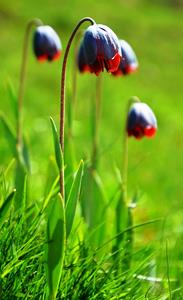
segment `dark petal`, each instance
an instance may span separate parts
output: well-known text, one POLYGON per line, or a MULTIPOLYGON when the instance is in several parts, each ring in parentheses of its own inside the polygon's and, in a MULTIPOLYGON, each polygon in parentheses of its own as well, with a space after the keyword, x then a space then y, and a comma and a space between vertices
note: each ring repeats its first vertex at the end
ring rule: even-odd
POLYGON ((90 69, 86 63, 86 61, 84 53, 83 44, 81 43, 80 47, 78 52, 77 61, 78 68, 80 72, 85 72, 89 71, 90 73, 90 69))
POLYGON ((92 25, 88 27, 88 28, 85 32, 83 40, 83 49, 87 64, 91 64, 94 63, 97 57, 97 43, 98 43, 100 38, 98 34, 97 27, 97 25, 92 25))
POLYGON ((89 65, 90 69, 90 72, 93 73, 94 73, 98 76, 100 72, 103 72, 104 70, 104 62, 102 58, 98 57, 97 59, 93 64, 89 65))
POLYGON ((98 29, 100 37, 102 41, 103 50, 102 48, 102 50, 105 58, 107 59, 111 59, 118 53, 121 57, 121 50, 119 41, 115 33, 108 27, 104 25, 100 24, 98 25, 99 29, 98 29))

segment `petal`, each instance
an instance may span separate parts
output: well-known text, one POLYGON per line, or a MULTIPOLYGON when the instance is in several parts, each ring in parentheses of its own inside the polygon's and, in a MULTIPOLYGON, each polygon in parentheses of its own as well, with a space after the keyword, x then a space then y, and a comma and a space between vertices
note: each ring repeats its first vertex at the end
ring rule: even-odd
POLYGON ((98 25, 101 39, 103 38, 103 49, 104 57, 107 59, 112 59, 116 54, 117 52, 121 57, 122 55, 119 41, 115 33, 108 27, 104 25, 100 24, 98 25))
POLYGON ((85 32, 83 40, 83 49, 87 64, 91 64, 96 60, 97 54, 97 40, 98 42, 100 38, 99 37, 97 29, 97 25, 95 24, 90 26, 89 26, 87 30, 85 32))

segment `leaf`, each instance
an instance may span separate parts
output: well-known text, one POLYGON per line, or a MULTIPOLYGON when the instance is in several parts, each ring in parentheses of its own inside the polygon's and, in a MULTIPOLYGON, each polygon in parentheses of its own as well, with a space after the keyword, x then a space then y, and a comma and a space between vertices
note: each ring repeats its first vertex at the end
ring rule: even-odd
POLYGON ((58 133, 54 120, 50 117, 51 124, 52 128, 53 140, 54 142, 55 156, 57 164, 58 167, 60 171, 63 169, 63 164, 64 166, 63 160, 63 156, 60 143, 58 133))
POLYGON ((66 206, 66 231, 67 239, 71 231, 74 219, 75 216, 77 203, 79 199, 80 195, 81 185, 83 173, 83 161, 80 162, 80 163, 74 179, 73 182, 68 198, 66 206))
POLYGON ((24 164, 18 160, 17 161, 15 173, 15 181, 16 193, 15 197, 14 206, 15 210, 17 210, 22 209, 22 208, 24 205, 24 196, 25 182, 25 178, 27 175, 24 164))
POLYGON ((14 156, 16 156, 17 151, 16 150, 16 136, 12 126, 11 125, 2 112, 0 112, 0 119, 3 126, 4 131, 5 133, 5 137, 9 143, 11 151, 12 151, 14 156))
POLYGON ((81 201, 82 213, 85 220, 88 226, 89 232, 91 235, 90 241, 94 246, 98 246, 102 241, 104 237, 105 233, 105 229, 106 211, 105 206, 106 208, 106 199, 101 180, 97 172, 93 170, 88 166, 84 169, 83 185, 82 183, 81 201))
POLYGON ((125 270, 130 269, 131 262, 132 258, 133 244, 134 237, 133 239, 133 220, 132 209, 128 207, 128 215, 127 224, 127 228, 129 228, 129 229, 126 234, 125 239, 125 249, 123 261, 123 265, 125 269, 125 270))
POLYGON ((56 198, 52 200, 54 201, 48 206, 49 213, 47 223, 47 239, 48 241, 46 245, 46 258, 47 262, 46 266, 47 270, 47 275, 48 295, 48 299, 56 299, 56 296, 61 276, 62 272, 64 258, 65 246, 65 212, 63 199, 59 193, 56 198))
MULTIPOLYGON (((58 185, 59 180, 59 176, 57 176, 53 183, 54 184, 52 184, 47 196, 46 196, 44 201, 43 204, 41 211, 42 214, 43 212, 49 204, 50 199, 52 198, 55 193, 55 191, 58 185)), ((58 191, 57 192, 58 194, 58 191)))
POLYGON ((30 158, 28 146, 25 138, 23 138, 23 142, 22 153, 22 157, 23 163, 26 169, 26 170, 30 172, 31 168, 30 163, 30 158))
MULTIPOLYGON (((116 207, 116 234, 123 231, 127 228, 128 212, 128 208, 124 200, 123 194, 121 191, 116 207)), ((122 241, 123 240, 123 236, 120 236, 117 240, 117 244, 119 245, 122 241)))
POLYGON ((9 96, 11 103, 11 107, 13 108, 13 112, 15 117, 16 122, 18 119, 18 111, 17 98, 14 88, 10 79, 8 79, 7 84, 7 88, 9 96))
POLYGON ((12 204, 13 199, 16 192, 16 189, 14 189, 9 195, 5 201, 4 202, 0 209, 0 226, 1 228, 9 212, 10 208, 12 204))
POLYGON ((23 192, 22 199, 22 207, 21 207, 24 214, 27 204, 27 175, 25 175, 24 180, 23 192))

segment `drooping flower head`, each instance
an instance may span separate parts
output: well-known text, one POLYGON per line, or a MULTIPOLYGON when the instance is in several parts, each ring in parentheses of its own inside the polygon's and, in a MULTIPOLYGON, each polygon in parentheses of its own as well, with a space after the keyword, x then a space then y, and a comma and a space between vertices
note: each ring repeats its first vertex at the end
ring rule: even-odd
POLYGON ((55 60, 59 58, 61 54, 61 48, 62 48, 60 39, 57 34, 53 28, 47 25, 43 25, 45 26, 38 26, 34 34, 33 42, 33 46, 34 52, 36 56, 39 61, 50 61, 55 60))
POLYGON ((144 136, 148 137, 152 137, 155 135, 157 128, 157 121, 155 116, 153 112, 150 107, 146 104, 141 102, 137 102, 137 103, 132 104, 129 111, 127 121, 127 128, 128 136, 133 136, 137 139, 141 139, 144 136))
POLYGON ((115 72, 119 65, 122 56, 119 41, 115 33, 107 26, 98 24, 95 24, 88 27, 84 34, 83 40, 80 47, 78 54, 78 67, 81 72, 87 72, 94 73, 97 75, 105 69, 109 72, 115 72))
POLYGON ((135 72, 137 69, 139 64, 135 53, 131 46, 124 40, 119 40, 121 48, 122 56, 118 69, 114 72, 111 74, 118 76, 122 75, 126 75, 135 72))

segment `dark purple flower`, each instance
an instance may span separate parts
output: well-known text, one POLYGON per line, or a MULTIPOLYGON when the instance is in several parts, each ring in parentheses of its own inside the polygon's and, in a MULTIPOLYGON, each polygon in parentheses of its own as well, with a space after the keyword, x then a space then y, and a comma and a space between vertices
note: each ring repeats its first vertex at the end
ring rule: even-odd
POLYGON ((122 56, 118 69, 114 72, 111 74, 118 76, 122 75, 126 75, 135 72, 137 69, 139 64, 135 53, 131 46, 124 40, 119 40, 121 48, 122 56))
POLYGON ((99 73, 104 71, 104 67, 108 72, 115 72, 119 65, 121 58, 121 51, 119 41, 117 37, 113 31, 107 26, 98 24, 90 25, 86 31, 85 31, 83 40, 80 46, 78 57, 78 65, 80 72, 87 72, 94 73, 99 76, 99 73))
POLYGON ((61 54, 61 50, 62 46, 61 47, 61 42, 57 34, 53 29, 53 28, 47 25, 45 26, 38 26, 34 34, 33 44, 34 52, 36 56, 39 61, 46 61, 46 60, 50 61, 55 60, 59 58, 61 54))
POLYGON ((128 115, 127 122, 127 128, 128 136, 133 136, 137 139, 141 139, 143 136, 152 137, 154 136, 157 130, 157 121, 155 116, 153 112, 150 107, 146 104, 141 102, 138 102, 133 104, 130 108, 128 115))

